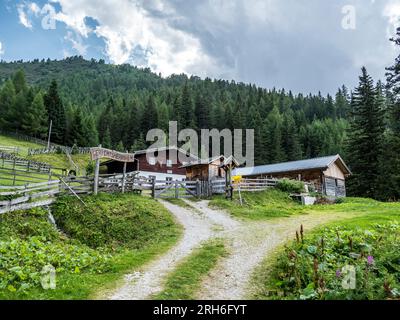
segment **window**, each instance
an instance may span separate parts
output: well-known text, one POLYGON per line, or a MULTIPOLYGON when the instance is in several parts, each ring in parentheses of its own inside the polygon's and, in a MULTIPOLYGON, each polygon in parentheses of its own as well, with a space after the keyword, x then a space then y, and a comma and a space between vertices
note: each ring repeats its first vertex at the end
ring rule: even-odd
POLYGON ((167 170, 167 174, 172 174, 173 173, 172 170, 167 170))
POLYGON ((156 163, 156 159, 153 157, 149 157, 148 161, 149 165, 155 165, 156 163))
POLYGON ((168 168, 169 167, 172 167, 172 160, 168 159, 166 164, 168 168))

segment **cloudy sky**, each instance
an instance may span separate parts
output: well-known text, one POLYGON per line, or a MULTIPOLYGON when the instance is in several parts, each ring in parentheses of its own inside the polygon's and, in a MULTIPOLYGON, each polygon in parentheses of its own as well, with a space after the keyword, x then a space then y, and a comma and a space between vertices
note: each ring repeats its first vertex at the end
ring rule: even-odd
POLYGON ((375 79, 384 78, 384 68, 392 63, 398 53, 388 40, 399 23, 400 11, 400 0, 163 0, 77 0, 23 1, 0 0, 0 58, 7 61, 23 59, 60 58, 79 54, 87 58, 102 58, 109 62, 118 64, 127 63, 149 68, 166 76, 175 73, 184 73, 253 83, 268 88, 276 87, 304 93, 314 92, 334 93, 337 87, 343 84, 352 87, 356 84, 360 67, 365 65, 375 79))

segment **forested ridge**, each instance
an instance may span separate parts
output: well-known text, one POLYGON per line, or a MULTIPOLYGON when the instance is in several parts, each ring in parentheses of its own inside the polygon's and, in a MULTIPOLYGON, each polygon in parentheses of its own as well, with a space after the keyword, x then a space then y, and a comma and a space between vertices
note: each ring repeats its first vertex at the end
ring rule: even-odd
MULTIPOLYGON (((17 132, 43 138, 47 137, 48 123, 53 120, 52 141, 66 145, 93 146, 99 144, 122 151, 143 149, 149 144, 145 140, 147 131, 153 128, 168 129, 168 121, 178 121, 179 129, 192 128, 199 130, 203 128, 231 129, 250 128, 255 129, 255 164, 262 164, 322 156, 340 153, 354 173, 349 182, 349 189, 352 194, 377 198, 400 199, 400 161, 398 153, 400 145, 400 88, 400 56, 387 70, 386 82, 375 81, 368 74, 366 67, 362 69, 358 87, 351 90, 341 85, 335 95, 294 94, 284 89, 265 89, 253 85, 223 80, 201 79, 195 76, 175 75, 165 78, 150 71, 132 66, 107 64, 102 60, 86 60, 77 56, 58 61, 47 60, 0 62, 0 130, 17 132)), ((395 38, 390 40, 396 45, 400 45, 400 28, 395 38)))
POLYGON ((71 145, 92 146, 102 142, 103 146, 126 150, 145 147, 145 134, 149 129, 158 127, 168 129, 168 121, 177 120, 180 128, 255 128, 256 163, 276 162, 339 153, 344 154, 343 145, 350 107, 350 91, 342 86, 334 97, 318 95, 294 95, 290 91, 260 88, 253 85, 221 80, 201 79, 195 76, 175 75, 165 78, 153 73, 148 69, 141 69, 128 65, 117 66, 94 60, 88 61, 80 57, 72 57, 61 61, 39 60, 28 62, 18 61, 10 63, 0 62, 1 98, 2 128, 12 131, 16 130, 40 137, 46 137, 48 120, 30 127, 23 123, 31 123, 32 112, 43 115, 44 109, 53 110, 58 116, 49 116, 55 120, 53 142, 71 145), (49 96, 56 97, 53 108, 40 107, 49 96), (23 108, 34 103, 35 107, 23 108))

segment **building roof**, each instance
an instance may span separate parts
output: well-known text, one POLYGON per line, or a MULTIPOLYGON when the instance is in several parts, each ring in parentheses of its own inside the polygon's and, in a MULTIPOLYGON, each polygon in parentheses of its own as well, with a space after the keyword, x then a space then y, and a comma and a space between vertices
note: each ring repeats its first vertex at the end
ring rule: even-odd
MULTIPOLYGON (((194 159, 199 159, 197 156, 187 152, 187 151, 181 148, 175 147, 177 146, 173 146, 171 147, 151 148, 143 150, 135 151, 134 150, 134 155, 140 155, 148 153, 159 152, 165 151, 173 149, 185 154, 193 158, 194 159)), ((103 162, 102 161, 102 165, 106 165, 110 163, 114 162, 116 161, 111 159, 103 162)))
POLYGON ((145 154, 150 152, 154 152, 159 151, 157 152, 164 151, 174 149, 178 151, 179 152, 186 154, 195 159, 199 159, 196 155, 192 154, 181 148, 174 146, 169 147, 169 146, 167 147, 153 148, 149 149, 134 151, 135 156, 136 155, 145 154))
POLYGON ((325 170, 333 163, 338 161, 338 164, 341 168, 345 174, 351 174, 351 172, 344 162, 340 155, 336 155, 332 156, 329 156, 311 159, 287 162, 274 164, 251 167, 237 168, 233 171, 233 175, 240 176, 249 176, 265 174, 269 174, 291 172, 310 170, 316 169, 325 170))
POLYGON ((201 165, 207 165, 212 163, 213 162, 222 158, 224 158, 221 154, 220 156, 212 157, 213 158, 200 159, 193 161, 181 166, 181 168, 192 167, 190 166, 201 165))

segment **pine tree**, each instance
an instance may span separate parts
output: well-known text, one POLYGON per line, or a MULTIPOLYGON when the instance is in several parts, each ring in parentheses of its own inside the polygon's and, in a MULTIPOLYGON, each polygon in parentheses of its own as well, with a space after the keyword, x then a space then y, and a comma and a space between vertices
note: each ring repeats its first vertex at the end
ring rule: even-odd
POLYGON ((22 129, 29 135, 40 138, 45 138, 47 131, 47 121, 48 117, 46 108, 44 104, 43 96, 41 92, 38 92, 35 96, 32 102, 25 111, 21 120, 22 124, 22 129))
POLYGON ((18 94, 21 92, 26 93, 28 89, 27 85, 24 71, 21 69, 19 69, 15 74, 13 77, 13 82, 15 89, 16 94, 18 94))
POLYGON ((85 116, 83 129, 85 140, 85 144, 84 142, 83 146, 91 147, 94 147, 99 145, 99 141, 98 134, 96 126, 95 121, 92 115, 90 115, 86 117, 85 116))
POLYGON ((74 112, 68 137, 66 140, 66 142, 69 146, 76 145, 81 147, 86 146, 87 141, 86 138, 85 133, 86 129, 85 128, 85 124, 83 118, 82 113, 80 108, 77 108, 74 112))
MULTIPOLYGON (((193 102, 192 100, 190 91, 187 82, 183 88, 181 99, 181 104, 180 125, 180 129, 190 128, 194 127, 193 114, 193 102)), ((179 127, 179 122, 178 125, 179 127)))
POLYGON ((12 81, 7 80, 4 85, 0 91, 0 129, 7 129, 7 130, 11 129, 11 123, 13 122, 13 118, 15 113, 14 111, 16 96, 14 85, 12 81))
POLYGON ((58 88, 57 81, 53 80, 49 88, 48 93, 44 97, 44 102, 47 110, 49 123, 52 120, 52 130, 51 141, 62 144, 65 142, 66 132, 66 116, 64 107, 61 99, 58 93, 58 88))
POLYGON ((164 132, 168 132, 169 126, 169 112, 168 107, 164 101, 159 107, 158 110, 158 125, 160 129, 164 130, 164 132))
POLYGON ((147 146, 146 142, 143 137, 143 134, 140 134, 139 138, 135 140, 134 144, 132 146, 130 151, 133 152, 143 150, 147 148, 147 146))
POLYGON ((129 117, 129 122, 127 130, 127 139, 125 145, 129 146, 133 145, 135 140, 139 137, 141 128, 141 108, 139 107, 139 103, 137 100, 133 100, 129 108, 129 114, 128 119, 129 117))
POLYGON ((110 137, 110 141, 111 139, 110 127, 113 121, 113 119, 112 115, 115 107, 114 100, 112 97, 109 97, 107 105, 105 109, 101 114, 99 119, 98 130, 99 138, 102 143, 104 143, 103 141, 106 134, 107 128, 109 131, 110 137))
POLYGON ((158 117, 156 105, 153 97, 151 96, 150 95, 146 104, 141 124, 141 129, 143 134, 147 135, 147 132, 152 129, 154 129, 158 127, 158 117))
POLYGON ((283 120, 278 108, 276 106, 268 116, 264 124, 263 139, 266 143, 264 147, 265 156, 268 163, 275 163, 279 162, 284 161, 285 157, 284 151, 282 147, 282 126, 283 120))
POLYGON ((284 151, 286 156, 286 160, 291 161, 297 160, 301 159, 302 155, 301 149, 297 132, 292 110, 284 115, 283 127, 282 134, 282 143, 284 151))
POLYGON ((352 177, 349 180, 349 191, 356 196, 377 197, 377 189, 380 170, 380 157, 382 152, 384 127, 382 107, 377 100, 377 92, 374 86, 372 78, 369 76, 365 67, 363 66, 359 84, 353 95, 352 107, 353 111, 352 114, 353 118, 350 125, 350 129, 348 135, 348 152, 349 164, 353 173, 352 177))
POLYGON ((199 129, 204 129, 209 128, 210 124, 210 120, 209 107, 208 103, 205 101, 204 97, 200 94, 198 94, 196 98, 195 107, 196 127, 199 129))
MULTIPOLYGON (((394 65, 387 68, 387 77, 388 91, 390 95, 389 108, 388 113, 389 119, 388 123, 389 129, 387 134, 387 138, 385 142, 383 168, 383 180, 381 184, 381 193, 386 199, 399 200, 400 198, 400 156, 399 152, 400 148, 400 54, 395 60, 394 65)), ((400 48, 400 28, 397 28, 396 37, 389 39, 400 48)))
POLYGON ((112 144, 110 130, 111 129, 107 128, 103 137, 102 143, 102 147, 110 149, 113 147, 112 144))

